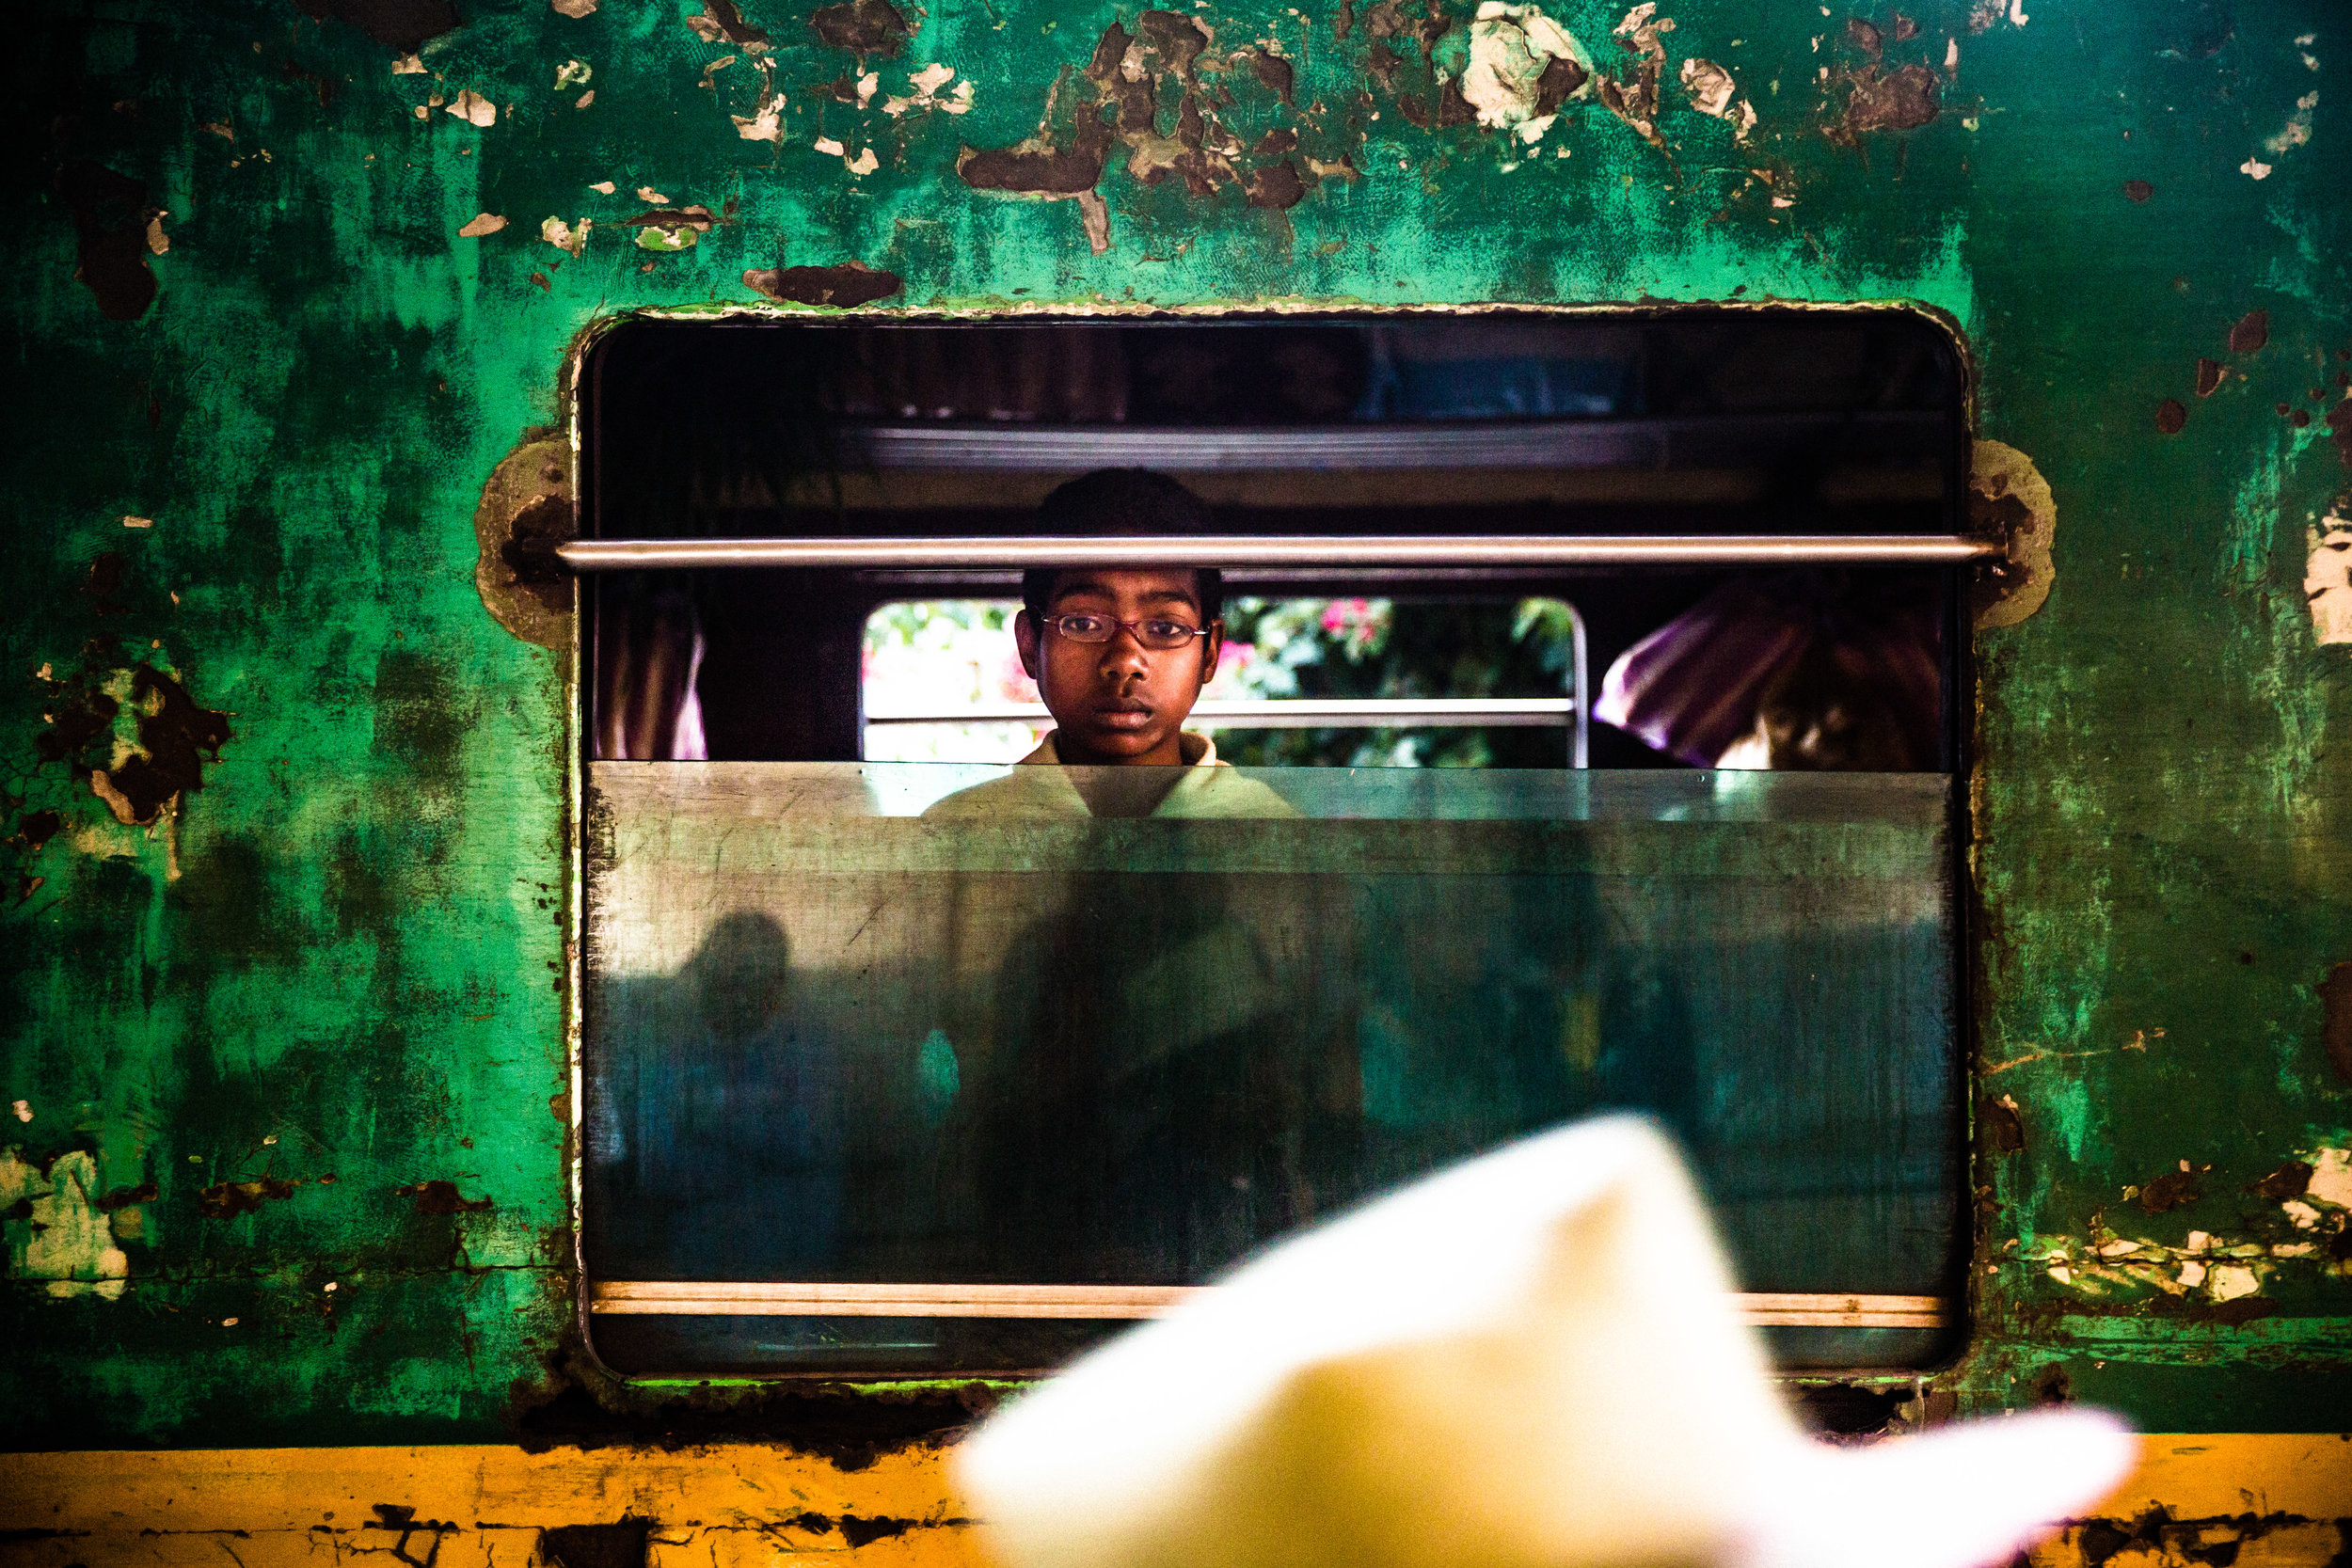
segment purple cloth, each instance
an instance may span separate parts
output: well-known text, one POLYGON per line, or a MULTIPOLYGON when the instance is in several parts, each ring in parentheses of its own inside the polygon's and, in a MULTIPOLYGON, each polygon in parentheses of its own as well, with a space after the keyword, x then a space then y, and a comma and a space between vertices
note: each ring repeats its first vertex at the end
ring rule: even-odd
POLYGON ((1856 603, 1860 595, 1802 576, 1726 585, 1640 641, 1609 667, 1593 715, 1697 768, 1712 767, 1730 745, 1755 730, 1761 700, 1773 680, 1819 641, 1828 641, 1864 658, 1892 703, 1923 720, 1931 734, 1941 704, 1939 633, 1933 610, 1923 605, 1877 606, 1856 603))

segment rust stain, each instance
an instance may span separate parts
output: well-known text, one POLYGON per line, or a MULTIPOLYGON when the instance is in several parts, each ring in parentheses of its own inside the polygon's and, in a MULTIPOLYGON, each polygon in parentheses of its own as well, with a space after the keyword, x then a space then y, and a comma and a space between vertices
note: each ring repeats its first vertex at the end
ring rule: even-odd
POLYGON ((2243 1192, 2281 1202, 2301 1196, 2306 1191, 2315 1167, 2309 1163, 2297 1160, 2288 1162, 2273 1171, 2242 1188, 2243 1192))
POLYGON ((1851 90, 1847 103, 1841 127, 1848 139, 1869 131, 1910 131, 1932 122, 1941 112, 1939 76, 1926 66, 1913 64, 1887 72, 1877 66, 1867 66, 1849 73, 1851 90))
POLYGON ((2129 180, 2122 182, 2122 192, 2133 203, 2144 203, 2152 198, 2154 187, 2148 182, 2143 180, 2129 180))
POLYGON ((1985 1103, 1983 1117, 1987 1141, 1995 1152, 2010 1153, 2022 1151, 2027 1144, 2019 1107, 2013 1096, 2005 1095, 1985 1103))
POLYGON ((94 770, 93 783, 124 824, 151 824, 178 795, 202 788, 201 762, 219 762, 219 748, 232 736, 226 713, 198 706, 180 682, 143 662, 133 670, 131 695, 142 713, 137 728, 139 750, 110 769, 94 770))
POLYGON ((2352 469, 2352 399, 2337 404, 2326 417, 2325 422, 2344 466, 2352 469))
POLYGON ((726 42, 755 54, 766 52, 771 46, 771 37, 763 30, 746 22, 731 0, 705 0, 704 12, 686 21, 689 28, 707 42, 726 42))
POLYGON ((2337 1079, 2352 1083, 2352 962, 2338 962, 2316 989, 2323 1005, 2322 1043, 2330 1068, 2337 1079))
POLYGON ((2154 415, 2154 425, 2159 434, 2170 436, 2179 434, 2185 426, 2187 415, 2186 406, 2175 399, 2165 399, 2158 404, 2154 415))
POLYGON ((445 1215, 485 1211, 493 1208, 493 1200, 487 1197, 469 1199, 463 1197, 454 1182, 447 1180, 430 1180, 393 1189, 395 1196, 413 1197, 416 1212, 421 1215, 445 1215))
POLYGON ((2016 625, 2036 612, 2047 599, 2057 576, 2052 552, 2055 531, 2055 502, 2049 486, 2027 455, 2001 442, 1979 440, 1974 444, 1970 483, 1970 529, 1979 536, 2002 540, 2007 553, 1983 569, 1976 588, 1973 622, 1979 631, 2016 625))
POLYGON ((2151 1213, 2163 1213, 2196 1203, 2203 1196, 2197 1179, 2212 1167, 2206 1166, 2200 1170, 2177 1169, 2164 1174, 2142 1185, 2137 1199, 2140 1208, 2151 1213))
POLYGON ((555 546, 576 535, 577 522, 570 483, 570 448, 564 436, 533 430, 502 460, 484 485, 474 516, 478 553, 474 582, 485 606, 505 629, 523 641, 552 649, 567 645, 575 590, 573 575, 555 553, 555 546))
POLYGON ((1209 45, 1211 37, 1191 18, 1170 10, 1143 10, 1137 20, 1138 34, 1143 43, 1157 54, 1168 69, 1188 84, 1196 80, 1197 60, 1209 45))
POLYGON ((1261 50, 1253 55, 1251 61, 1253 71, 1261 83, 1275 93, 1287 105, 1294 103, 1295 68, 1287 59, 1261 50))
POLYGON ((745 271, 742 281, 767 297, 779 301, 846 309, 866 305, 902 293, 903 283, 898 275, 852 261, 833 266, 800 266, 745 271))
POLYGON ((1108 137, 1087 137, 1079 145, 1067 148, 1022 148, 978 151, 967 150, 958 160, 957 173, 972 188, 1026 195, 1073 196, 1092 190, 1100 179, 1108 137))
POLYGON ((2279 1314, 2283 1309, 2277 1300, 2256 1295, 2248 1295, 2216 1303, 2159 1293, 2131 1308, 2132 1312, 2198 1323, 2235 1326, 2279 1314))
MULTIPOLYGON (((203 1188, 199 1192, 198 1208, 199 1214, 207 1218, 227 1219, 260 1211, 266 1203, 290 1198, 301 1183, 265 1176, 254 1180, 240 1182, 225 1182, 203 1188)), ((151 1198, 155 1192, 151 1184, 144 1192, 151 1198)))
POLYGON ((91 1200, 91 1206, 100 1212, 108 1212, 156 1200, 159 1196, 158 1184, 151 1180, 135 1186, 117 1187, 91 1200))
POLYGON ((148 208, 146 182, 119 173, 90 160, 77 160, 58 169, 54 187, 65 204, 76 235, 76 278, 90 290, 103 317, 114 321, 135 321, 146 313, 157 292, 157 280, 149 264, 148 227, 155 214, 148 208))
POLYGON ((375 41, 401 55, 414 55, 424 41, 453 31, 459 25, 459 18, 448 0, 295 0, 296 9, 315 20, 340 22, 359 29, 375 41))
POLYGON ((2196 375, 2196 394, 2201 398, 2210 396, 2218 387, 2224 374, 2224 366, 2220 361, 2207 357, 2201 357, 2198 362, 2196 375))
POLYGON ((2253 354, 2265 346, 2268 339, 2268 321, 2266 309, 2255 309, 2248 312, 2231 328, 2228 337, 2229 352, 2233 355, 2253 354))
POLYGON ((862 57, 873 55, 896 57, 912 33, 904 15, 886 0, 850 0, 846 3, 819 8, 810 15, 810 24, 824 44, 855 52, 862 57))
POLYGON ((1305 185, 1294 164, 1285 159, 1254 170, 1244 183, 1249 206, 1283 211, 1295 205, 1305 195, 1305 185))

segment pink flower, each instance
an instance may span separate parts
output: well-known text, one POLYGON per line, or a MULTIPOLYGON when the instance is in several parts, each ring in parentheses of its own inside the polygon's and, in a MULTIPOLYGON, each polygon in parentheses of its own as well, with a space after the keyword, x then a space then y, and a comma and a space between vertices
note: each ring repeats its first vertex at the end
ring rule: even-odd
POLYGON ((995 694, 1000 701, 1019 703, 1035 703, 1041 700, 1037 686, 1022 667, 1017 648, 1008 637, 994 673, 995 694))

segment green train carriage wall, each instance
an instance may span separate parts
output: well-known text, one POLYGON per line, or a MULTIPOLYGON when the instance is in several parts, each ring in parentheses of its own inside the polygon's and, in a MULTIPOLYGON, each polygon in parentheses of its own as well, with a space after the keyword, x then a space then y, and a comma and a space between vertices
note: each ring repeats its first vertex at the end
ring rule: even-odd
POLYGON ((6 1130, 8 1550, 62 1565, 148 1552, 289 1555, 321 1532, 430 1563, 522 1546, 562 1560, 590 1528, 660 1553, 832 1550, 961 1560, 973 1547, 939 1461, 989 1386, 623 1386, 579 1353, 569 1184, 571 583, 530 549, 569 530, 577 351, 631 312, 977 319, 1039 313, 1899 302, 1946 316, 1972 364, 1976 516, 2010 551, 1977 617, 1970 817, 1974 1244, 1965 1352, 1901 1391, 1897 1425, 2065 1398, 2110 1404, 2158 1434, 2139 1501, 2046 1552, 2149 1551, 2262 1536, 2283 1560, 2328 1561, 2352 1506, 2352 558, 2348 149, 2338 104, 2352 33, 2336 7, 2207 0, 1477 6, 1407 0, 1146 9, 1026 0, 786 7, 762 0, 219 0, 195 7, 49 0, 15 19, 8 59, 10 414, 5 451, 0 992, 6 1130), (2177 1267, 2191 1229, 2239 1249, 2192 1287, 2177 1267))

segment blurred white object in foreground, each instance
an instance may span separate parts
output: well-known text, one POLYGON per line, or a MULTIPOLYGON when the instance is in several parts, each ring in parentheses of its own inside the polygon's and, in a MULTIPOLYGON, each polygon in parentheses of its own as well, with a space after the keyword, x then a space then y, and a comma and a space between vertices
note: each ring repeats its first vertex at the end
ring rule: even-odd
POLYGON ((1111 1343, 1009 1405, 961 1450, 961 1480, 1007 1568, 1477 1568, 1708 1565, 1728 1568, 1973 1568, 1995 1563, 2109 1492, 2129 1471, 2137 1443, 2114 1418, 2093 1412, 2047 1413, 1988 1420, 1859 1449, 1830 1448, 1805 1436, 1772 1385, 1758 1339, 1738 1318, 1729 1273, 1692 1184, 1672 1145, 1645 1120, 1613 1117, 1538 1136, 1446 1171, 1279 1246, 1226 1278, 1222 1289, 1111 1343))

